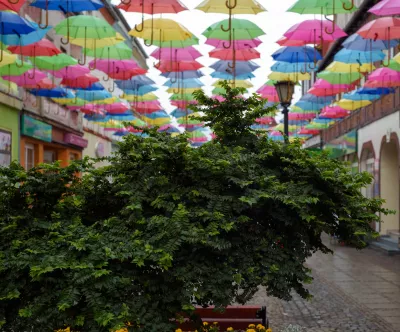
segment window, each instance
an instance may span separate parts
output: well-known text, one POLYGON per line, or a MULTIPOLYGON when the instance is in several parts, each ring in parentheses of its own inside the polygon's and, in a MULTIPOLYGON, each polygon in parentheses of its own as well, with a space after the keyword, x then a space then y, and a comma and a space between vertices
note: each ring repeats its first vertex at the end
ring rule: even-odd
POLYGON ((44 163, 48 163, 48 164, 52 163, 56 161, 57 157, 56 151, 52 150, 44 150, 44 163))
POLYGON ((76 154, 72 153, 70 153, 69 156, 69 160, 72 161, 77 160, 78 159, 76 154))
POLYGON ((35 165, 35 149, 33 144, 25 144, 25 169, 28 170, 34 167, 35 165))

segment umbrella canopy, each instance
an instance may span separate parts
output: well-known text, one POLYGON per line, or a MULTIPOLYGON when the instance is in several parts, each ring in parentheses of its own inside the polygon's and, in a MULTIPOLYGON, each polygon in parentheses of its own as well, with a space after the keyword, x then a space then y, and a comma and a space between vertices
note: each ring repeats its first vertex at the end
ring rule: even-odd
POLYGON ((369 12, 374 14, 378 16, 391 16, 400 15, 400 1, 398 0, 382 0, 368 10, 369 12))
POLYGON ((16 13, 12 11, 0 11, 0 35, 20 35, 29 34, 36 31, 35 27, 32 25, 25 19, 21 17, 16 13))
POLYGON ((194 37, 192 33, 180 24, 173 20, 169 19, 157 18, 159 19, 146 20, 135 29, 131 30, 129 34, 136 37, 151 41, 152 44, 154 40, 158 40, 163 42, 168 41, 183 41, 190 38, 194 37))
MULTIPOLYGON (((179 77, 182 79, 199 78, 204 76, 204 75, 201 71, 197 70, 193 71, 184 71, 180 73, 179 77)), ((175 72, 166 72, 168 73, 163 73, 160 75, 166 78, 173 79, 175 78, 177 73, 175 72)))
POLYGON ((85 55, 93 57, 97 59, 119 59, 117 60, 130 59, 132 56, 132 49, 122 42, 118 44, 109 46, 105 46, 101 48, 90 49, 88 48, 84 49, 85 55))
POLYGON ((109 60, 103 59, 99 60, 94 60, 88 64, 90 65, 88 66, 94 65, 94 61, 96 61, 96 69, 102 71, 106 73, 116 71, 121 71, 121 72, 129 70, 134 69, 140 68, 136 61, 134 60, 121 60, 111 59, 109 60))
POLYGON ((202 82, 198 79, 195 78, 193 79, 180 80, 176 82, 170 80, 164 83, 163 86, 171 87, 175 87, 183 86, 186 88, 196 88, 204 86, 204 83, 202 82))
POLYGON ((346 110, 352 111, 369 105, 373 103, 372 102, 368 100, 354 100, 342 99, 336 103, 336 105, 346 110))
MULTIPOLYGON (((196 9, 200 10, 207 13, 213 13, 230 14, 234 15, 239 14, 256 14, 267 11, 261 4, 254 0, 236 0, 236 6, 230 11, 227 6, 225 1, 215 0, 205 0, 196 7, 196 9)), ((231 3, 228 1, 228 6, 231 3)))
POLYGON ((53 75, 58 78, 66 78, 71 79, 83 76, 90 73, 90 70, 86 67, 76 64, 77 65, 67 66, 62 68, 56 71, 52 72, 53 75))
POLYGON ((41 56, 53 56, 62 53, 52 42, 46 39, 44 39, 37 42, 24 46, 9 46, 8 49, 11 53, 18 54, 24 56, 32 57, 41 56))
MULTIPOLYGON (((86 86, 88 87, 75 87, 75 89, 84 90, 93 91, 98 90, 96 91, 104 90, 104 86, 100 83, 96 81, 97 82, 91 83, 93 84, 86 86)), ((78 79, 75 79, 75 83, 77 80, 78 79)), ((90 76, 92 75, 87 75, 90 76)))
MULTIPOLYGON (((21 34, 19 37, 17 34, 3 35, 0 33, 3 43, 7 45, 23 46, 31 44, 39 41, 42 40, 47 33, 53 27, 49 26, 47 28, 41 29, 37 23, 33 22, 29 22, 29 23, 34 29, 34 31, 27 34, 21 34)), ((19 0, 18 4, 23 2, 20 0, 19 0)), ((9 1, 7 0, 2 0, 5 1, 9 1)))
POLYGON ((153 45, 160 48, 183 48, 199 44, 199 39, 195 36, 193 34, 193 36, 187 39, 183 40, 171 40, 167 41, 161 40, 155 40, 153 41, 153 45))
POLYGON ((58 87, 57 87, 53 89, 36 89, 30 90, 30 93, 36 96, 51 98, 63 98, 70 99, 74 98, 74 94, 70 91, 66 89, 58 87))
POLYGON ((394 70, 389 68, 379 68, 369 75, 368 80, 365 84, 365 87, 396 87, 400 86, 400 72, 394 70))
POLYGON ((203 33, 204 36, 211 39, 228 40, 249 40, 256 38, 265 34, 264 31, 251 21, 243 19, 231 19, 231 25, 233 33, 233 39, 231 32, 220 29, 221 25, 226 26, 230 24, 228 19, 222 21, 215 23, 205 30, 203 33))
POLYGON ((22 74, 23 75, 15 76, 3 76, 3 79, 11 81, 15 83, 19 86, 35 86, 41 81, 47 77, 45 73, 38 71, 37 70, 33 76, 33 71, 34 70, 30 69, 29 70, 22 74))
MULTIPOLYGON (((232 41, 233 46, 232 47, 237 50, 252 48, 255 48, 259 46, 262 42, 260 39, 256 38, 255 39, 247 40, 238 40, 232 41)), ((205 43, 206 44, 212 46, 217 49, 220 49, 224 47, 224 41, 219 39, 207 39, 205 43)))
POLYGON ((90 89, 91 91, 90 87, 95 83, 99 81, 99 79, 89 74, 76 78, 72 79, 64 78, 61 82, 61 84, 66 86, 70 88, 83 89, 90 89))
POLYGON ((26 0, 11 1, 9 0, 0 0, 0 11, 5 11, 10 10, 15 12, 19 12, 19 11, 24 4, 26 0))
POLYGON ((64 53, 62 53, 52 56, 41 56, 35 57, 35 63, 37 68, 44 70, 52 70, 57 71, 65 67, 74 65, 78 64, 78 61, 70 56, 64 53))
POLYGON ((204 67, 202 64, 196 61, 182 61, 170 63, 167 61, 162 61, 154 66, 163 73, 174 72, 193 71, 198 70, 204 67))
POLYGON ((298 0, 286 11, 301 14, 318 14, 331 15, 343 13, 348 13, 356 11, 358 8, 352 4, 351 0, 298 0))
POLYGON ((333 61, 326 69, 326 71, 335 72, 339 73, 362 72, 363 73, 371 71, 376 68, 370 63, 365 63, 361 65, 358 63, 345 63, 337 61, 333 61))
POLYGON ((287 37, 283 36, 276 42, 281 46, 302 46, 306 45, 306 42, 299 40, 289 40, 287 37))
POLYGON ((343 47, 349 50, 355 50, 365 52, 375 51, 379 51, 383 50, 397 46, 399 42, 395 40, 388 41, 380 40, 366 39, 362 37, 358 34, 353 34, 346 39, 343 43, 343 47))
POLYGON ((358 80, 364 76, 361 73, 357 72, 353 72, 345 73, 339 72, 323 71, 319 73, 318 72, 317 77, 327 81, 333 84, 349 84, 354 82, 358 80))
MULTIPOLYGON (((239 75, 252 72, 260 67, 259 66, 259 65, 251 61, 236 61, 236 75, 239 75)), ((221 60, 209 66, 213 69, 216 71, 221 72, 232 72, 231 65, 229 61, 225 61, 221 60)))
POLYGON ((33 68, 31 64, 24 62, 23 63, 19 60, 17 60, 13 63, 8 65, 0 66, 0 76, 19 76, 23 74, 29 70, 33 68))
POLYGON ((343 94, 342 98, 344 99, 357 101, 358 100, 367 100, 372 101, 380 98, 382 96, 378 94, 361 94, 356 91, 353 91, 350 93, 343 94))
POLYGON ((296 73, 298 72, 293 73, 273 72, 272 73, 268 75, 268 78, 273 80, 282 81, 290 81, 295 82, 299 81, 310 80, 311 78, 310 74, 308 73, 302 74, 304 73, 296 73))
POLYGON ((400 39, 400 18, 394 17, 383 17, 372 21, 366 24, 357 31, 358 34, 364 38, 376 40, 386 40, 386 41, 394 39, 400 39))
POLYGON ((343 118, 349 115, 350 113, 350 111, 342 108, 339 106, 326 106, 328 107, 324 107, 321 111, 320 117, 323 118, 327 118, 334 119, 343 118))
POLYGON ((246 73, 233 75, 233 73, 215 71, 210 75, 212 78, 216 78, 226 80, 231 80, 235 79, 240 80, 251 79, 255 77, 255 75, 254 74, 250 72, 246 73))
POLYGON ((168 60, 175 59, 172 61, 191 61, 196 59, 202 56, 202 54, 192 46, 188 46, 190 47, 182 48, 158 48, 151 53, 150 55, 155 58, 161 60, 168 60))
POLYGON ((103 39, 91 38, 71 38, 70 36, 70 43, 76 45, 80 46, 84 48, 91 49, 101 48, 107 46, 115 45, 124 42, 125 40, 120 33, 117 32, 115 36, 111 37, 101 38, 103 39))
POLYGON ((381 87, 375 88, 362 87, 356 91, 360 94, 373 94, 386 95, 392 93, 394 93, 395 90, 392 88, 381 87))
POLYGON ((337 39, 348 35, 335 24, 333 31, 329 31, 332 29, 332 22, 325 20, 306 20, 296 24, 289 29, 284 35, 289 40, 296 40, 303 41, 307 43, 316 44, 320 43, 320 41, 333 41, 337 39), (333 33, 327 33, 327 31, 331 32, 333 33))
POLYGON ((276 72, 289 73, 293 73, 302 71, 311 72, 315 70, 316 69, 310 69, 309 65, 304 66, 304 69, 302 64, 296 63, 283 62, 277 61, 271 68, 272 71, 276 72))
POLYGON ((163 1, 157 0, 131 0, 128 2, 119 4, 118 8, 122 9, 127 12, 131 12, 144 13, 154 15, 152 14, 174 13, 178 13, 187 10, 187 7, 178 0, 161 0, 163 1))
POLYGON ((290 47, 282 47, 272 54, 272 58, 277 61, 285 62, 294 63, 314 62, 314 60, 321 60, 322 58, 321 54, 316 50, 312 47, 307 46, 299 47, 292 46, 290 47))
POLYGON ((95 11, 100 9, 104 7, 104 4, 99 0, 50 0, 52 1, 46 0, 36 0, 29 5, 31 6, 45 10, 54 10, 61 11, 65 13, 72 12, 78 13, 84 11, 95 11))
POLYGON ((2 54, 0 62, 0 67, 3 66, 15 63, 17 60, 17 56, 13 54, 11 54, 7 52, 2 51, 2 54))
POLYGON ((334 60, 337 61, 345 63, 360 63, 364 64, 367 63, 371 63, 379 61, 381 61, 385 58, 385 54, 381 51, 359 51, 347 49, 342 49, 334 56, 334 60))
POLYGON ((223 60, 230 60, 243 61, 247 61, 260 58, 260 53, 257 51, 253 49, 247 48, 249 49, 236 50, 232 48, 228 49, 223 48, 219 49, 214 49, 213 51, 209 52, 209 56, 215 58, 217 58, 223 60))
POLYGON ((105 90, 99 91, 91 91, 79 90, 76 92, 76 96, 81 99, 89 101, 93 101, 104 100, 112 97, 112 96, 109 92, 105 90))

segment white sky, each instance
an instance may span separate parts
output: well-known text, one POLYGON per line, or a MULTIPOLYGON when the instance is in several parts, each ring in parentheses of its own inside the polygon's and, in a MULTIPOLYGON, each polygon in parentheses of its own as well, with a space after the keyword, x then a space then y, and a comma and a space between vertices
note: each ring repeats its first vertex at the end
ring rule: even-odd
MULTIPOLYGON (((256 49, 261 53, 261 59, 253 60, 262 67, 254 72, 255 77, 251 81, 255 87, 251 91, 252 93, 267 81, 270 68, 274 62, 271 56, 280 46, 275 42, 293 25, 307 19, 314 18, 314 15, 301 15, 294 13, 285 12, 296 0, 259 0, 257 1, 269 11, 255 15, 237 15, 236 18, 241 18, 250 20, 259 26, 266 34, 260 37, 263 43, 256 49)), ((181 0, 190 10, 171 15, 163 14, 162 18, 170 18, 175 20, 183 25, 200 39, 199 45, 194 46, 204 55, 196 60, 206 66, 200 70, 206 75, 200 80, 206 85, 204 89, 207 93, 211 93, 212 87, 212 83, 216 81, 209 75, 214 71, 206 67, 219 60, 208 56, 213 47, 205 44, 206 39, 202 34, 208 27, 214 23, 227 18, 227 15, 221 14, 209 14, 193 9, 203 1, 201 0, 181 0)), ((170 104, 168 99, 170 95, 164 91, 168 88, 162 86, 166 79, 160 76, 160 72, 153 67, 153 63, 157 62, 151 56, 148 61, 149 69, 148 76, 156 82, 161 88, 156 93, 160 98, 160 102, 167 111, 175 109, 170 104)), ((141 22, 141 13, 125 13, 125 16, 131 27, 141 22)), ((149 55, 155 48, 153 47, 147 47, 143 45, 149 55)), ((118 4, 120 0, 113 0, 113 4, 118 4)), ((300 92, 297 90, 296 97, 300 97, 300 92)))

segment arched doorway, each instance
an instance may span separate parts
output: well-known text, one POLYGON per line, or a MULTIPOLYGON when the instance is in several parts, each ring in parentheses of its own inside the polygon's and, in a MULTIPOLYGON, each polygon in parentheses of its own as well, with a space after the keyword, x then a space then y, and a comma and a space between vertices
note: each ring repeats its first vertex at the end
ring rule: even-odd
POLYGON ((398 232, 400 227, 399 220, 399 159, 398 142, 397 137, 392 137, 388 143, 385 139, 381 144, 380 163, 380 172, 381 198, 385 200, 383 207, 391 210, 395 210, 397 214, 383 215, 381 216, 382 222, 380 226, 380 233, 384 235, 388 234, 392 231, 398 232))

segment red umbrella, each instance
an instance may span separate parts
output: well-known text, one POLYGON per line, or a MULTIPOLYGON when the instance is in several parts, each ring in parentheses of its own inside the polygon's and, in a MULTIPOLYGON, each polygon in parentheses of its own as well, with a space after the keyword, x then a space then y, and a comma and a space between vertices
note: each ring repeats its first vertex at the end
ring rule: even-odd
POLYGON ((173 72, 188 71, 193 71, 198 70, 204 67, 202 64, 196 61, 181 61, 179 62, 175 62, 171 63, 167 62, 162 62, 155 65, 155 67, 163 73, 173 72))
POLYGON ((70 88, 79 88, 84 89, 88 88, 94 84, 95 83, 99 81, 100 80, 96 77, 89 74, 79 77, 70 79, 68 78, 64 78, 61 82, 61 84, 66 86, 70 88))
POLYGON ((29 89, 47 89, 49 90, 54 88, 57 86, 48 78, 44 78, 44 79, 40 81, 35 85, 31 85, 24 86, 24 88, 29 89))
POLYGON ((381 40, 387 40, 400 39, 400 18, 394 17, 383 17, 372 21, 366 24, 357 31, 357 34, 366 39, 381 40))
POLYGON ((11 10, 15 12, 19 12, 21 8, 24 4, 26 0, 16 0, 12 1, 8 0, 0 0, 0 11, 2 11, 11 10))
POLYGON ((9 46, 8 49, 11 53, 16 54, 18 54, 22 56, 34 57, 39 56, 53 56, 62 53, 52 42, 46 39, 44 39, 35 43, 24 46, 9 46))
POLYGON ((288 38, 283 36, 276 42, 281 46, 303 46, 307 44, 303 41, 299 40, 288 40, 288 38))
POLYGON ((74 65, 72 66, 68 66, 57 71, 50 71, 55 77, 60 78, 66 78, 71 79, 83 76, 90 73, 90 70, 86 67, 79 65, 74 65))
POLYGON ((316 114, 314 113, 301 113, 289 112, 288 114, 289 120, 310 120, 315 118, 316 116, 316 114))
POLYGON ((221 49, 216 49, 208 53, 210 57, 217 58, 223 60, 230 60, 243 61, 247 61, 260 58, 260 53, 254 49, 251 48, 247 49, 238 50, 228 49, 223 48, 221 49))
POLYGON ((108 74, 111 79, 122 80, 128 80, 134 76, 143 75, 147 73, 147 70, 142 68, 135 68, 137 69, 125 70, 116 72, 112 72, 108 73, 108 74))
POLYGON ((320 132, 320 130, 316 129, 310 129, 302 128, 298 133, 298 134, 309 135, 318 135, 320 132))
POLYGON ((144 13, 154 15, 152 14, 173 13, 178 13, 187 9, 180 1, 176 0, 130 0, 124 1, 118 5, 118 8, 122 9, 128 12, 133 12, 144 13))

